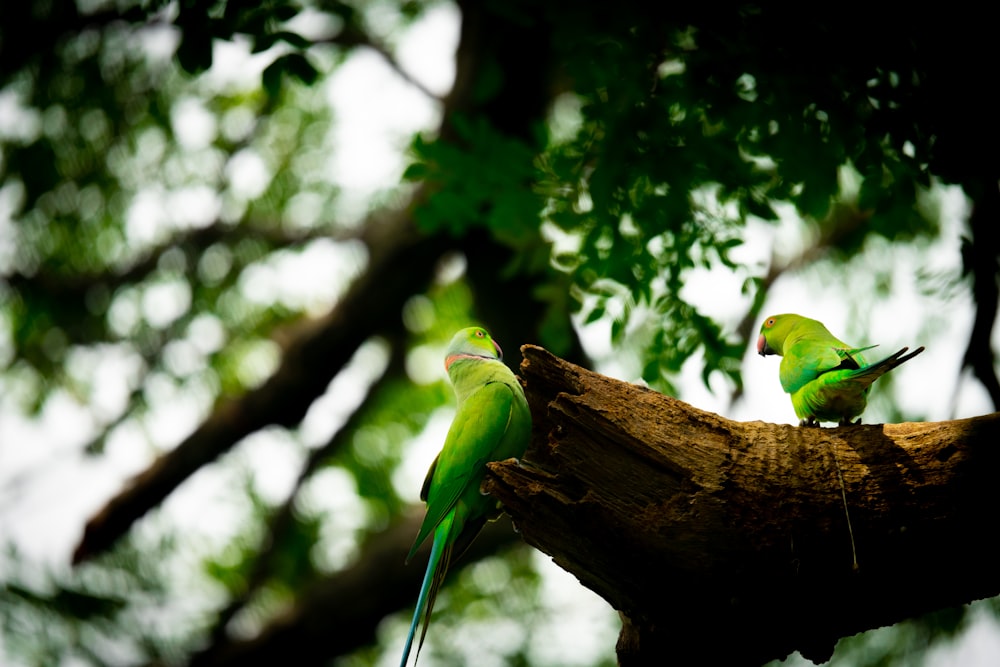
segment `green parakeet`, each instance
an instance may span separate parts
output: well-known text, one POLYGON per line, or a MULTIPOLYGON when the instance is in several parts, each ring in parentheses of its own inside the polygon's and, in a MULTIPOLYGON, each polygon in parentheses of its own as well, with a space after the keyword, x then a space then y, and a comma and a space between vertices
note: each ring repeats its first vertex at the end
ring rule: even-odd
POLYGON ((865 410, 871 385, 881 376, 923 351, 923 346, 908 354, 906 347, 875 364, 868 364, 862 353, 874 347, 853 348, 835 337, 819 321, 794 314, 780 314, 766 318, 761 328, 756 348, 760 355, 776 354, 782 356, 779 371, 780 382, 785 392, 791 395, 792 404, 801 425, 819 425, 819 422, 836 422, 840 425, 848 425, 865 410))
POLYGON ((427 505, 425 518, 407 557, 407 563, 429 535, 433 533, 432 548, 400 664, 405 667, 421 616, 424 623, 417 649, 417 658, 425 637, 436 594, 447 573, 452 557, 457 558, 472 541, 486 522, 500 515, 499 502, 480 491, 488 462, 521 457, 529 443, 531 426, 530 412, 522 388, 512 371, 502 363, 502 351, 485 330, 478 327, 469 327, 456 332, 447 349, 445 365, 457 397, 457 411, 442 449, 428 471, 420 495, 427 505))

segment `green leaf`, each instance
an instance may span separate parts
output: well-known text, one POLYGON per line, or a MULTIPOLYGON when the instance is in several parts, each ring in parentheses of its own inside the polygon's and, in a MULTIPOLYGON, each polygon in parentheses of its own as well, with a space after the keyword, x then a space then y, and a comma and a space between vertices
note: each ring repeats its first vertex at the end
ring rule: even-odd
POLYGON ((584 324, 591 324, 604 317, 606 310, 604 306, 595 306, 588 314, 584 321, 584 324))

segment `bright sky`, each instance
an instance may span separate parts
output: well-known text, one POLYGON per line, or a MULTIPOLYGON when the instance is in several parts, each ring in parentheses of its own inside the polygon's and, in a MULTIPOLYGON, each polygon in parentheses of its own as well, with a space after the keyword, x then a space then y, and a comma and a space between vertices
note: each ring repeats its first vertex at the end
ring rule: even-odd
MULTIPOLYGON (((37 420, 28 420, 0 400, 0 531, 32 558, 64 568, 86 519, 157 453, 142 443, 153 433, 159 448, 179 442, 204 416, 205 397, 194 388, 163 384, 147 433, 125 428, 109 440, 105 457, 82 457, 80 447, 98 427, 89 413, 66 395, 56 395, 37 420)), ((436 125, 439 109, 423 93, 401 79, 377 54, 361 51, 326 83, 326 97, 338 120, 329 167, 348 192, 343 215, 361 217, 372 193, 397 181, 404 166, 399 153, 415 130, 436 125)), ((878 343, 886 355, 901 346, 927 345, 925 353, 896 370, 900 401, 907 411, 936 420, 987 413, 993 409, 977 383, 945 377, 932 384, 925 381, 929 369, 958 369, 973 314, 968 299, 944 303, 921 294, 914 277, 927 260, 908 247, 888 248, 896 277, 890 305, 868 314, 868 335, 856 345, 878 343), (918 318, 934 312, 939 328, 931 333, 916 330, 918 318)), ((264 494, 280 499, 289 490, 302 458, 280 432, 269 431, 252 437, 230 456, 241 466, 213 466, 197 474, 167 501, 162 519, 189 526, 208 537, 226 536, 245 509, 233 503, 226 487, 240 483, 241 470, 269 471, 260 477, 264 494)), ((545 574, 543 596, 560 623, 551 630, 558 643, 536 647, 540 659, 555 650, 570 664, 587 664, 596 650, 613 648, 618 619, 606 604, 540 555, 535 559, 545 574)), ((359 249, 321 242, 305 253, 283 257, 246 275, 248 291, 306 304, 321 312, 363 264, 359 249)), ((747 397, 733 407, 725 403, 726 388, 714 395, 702 386, 697 365, 692 363, 681 382, 682 399, 735 419, 795 423, 790 403, 777 382, 777 358, 759 358, 748 348, 743 368, 747 397)), ((398 58, 411 75, 436 94, 445 94, 451 84, 458 15, 453 5, 439 3, 399 41, 398 58)), ((862 257, 851 284, 819 288, 816 275, 783 279, 773 288, 765 312, 798 312, 823 320, 834 333, 847 339, 850 296, 873 289, 862 257)), ((349 413, 342 397, 371 380, 386 354, 376 345, 365 347, 309 413, 299 433, 306 442, 321 443, 349 413)), ((1000 629, 992 616, 977 612, 975 624, 952 645, 936 646, 925 664, 935 667, 993 665, 1000 654, 1000 629)), ((703 311, 734 328, 747 304, 739 297, 730 302, 716 298, 721 294, 739 295, 742 278, 724 271, 693 273, 685 289, 703 311)), ((424 472, 440 446, 452 415, 448 408, 433 416, 426 432, 416 441, 395 482, 415 501, 424 472)), ((99 361, 79 359, 80 373, 102 373, 108 414, 127 398, 128 380, 136 375, 135 358, 109 350, 99 361)), ((790 218, 780 225, 751 225, 743 258, 750 262, 765 262, 773 245, 788 247, 797 243, 798 223, 790 218)), ((929 256, 938 269, 953 270, 960 264, 957 242, 965 203, 954 191, 946 197, 945 239, 929 256)), ((600 322, 584 330, 584 342, 599 362, 597 370, 627 380, 635 380, 636 369, 615 359, 609 346, 608 323, 600 322)), ((171 206, 164 193, 151 191, 132 208, 131 233, 152 241, 171 206)), ((333 474, 320 476, 306 493, 311 502, 338 505, 340 518, 360 515, 350 504, 350 480, 333 474)), ((204 145, 218 129, 194 100, 177 106, 175 122, 191 145, 204 145)), ((261 61, 250 58, 242 45, 219 48, 220 69, 212 76, 231 77, 233 85, 247 85, 261 61)), ((142 311, 167 315, 184 305, 182 292, 169 285, 116 316, 125 328, 142 311)), ((268 176, 256 157, 246 153, 228 166, 229 179, 250 196, 268 176)), ((351 557, 351 545, 335 536, 343 526, 332 526, 322 547, 331 565, 351 557)), ((175 364, 189 363, 200 352, 180 344, 173 352, 175 364)), ((196 340, 225 344, 212 336, 213 322, 204 320, 196 340)), ((274 350, 264 347, 260 352, 261 373, 277 361, 274 350)), ((0 131, 10 124, 13 109, 0 98, 0 131)), ((401 619, 392 626, 394 641, 401 645, 406 623, 401 619)), ((10 251, 7 235, 0 233, 0 254, 10 251)), ((203 214, 207 203, 196 201, 189 210, 203 214)), ((531 341, 501 341, 510 347, 531 341)), ((10 224, 2 218, 0 232, 10 224)))

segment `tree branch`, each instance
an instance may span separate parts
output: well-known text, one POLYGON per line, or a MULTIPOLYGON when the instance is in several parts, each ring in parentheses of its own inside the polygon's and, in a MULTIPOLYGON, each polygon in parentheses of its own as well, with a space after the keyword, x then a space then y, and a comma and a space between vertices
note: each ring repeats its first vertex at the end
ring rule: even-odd
MULTIPOLYGON (((235 595, 220 612, 211 633, 214 643, 227 643, 226 632, 228 624, 246 605, 273 574, 275 546, 285 540, 295 521, 295 502, 305 482, 332 456, 346 446, 368 413, 362 407, 353 412, 342 426, 324 445, 311 451, 300 471, 293 488, 284 501, 271 515, 248 576, 245 590, 235 595)), ((368 389, 362 406, 367 405, 368 398, 377 394, 386 386, 405 377, 405 344, 398 335, 390 344, 390 360, 384 372, 368 389)))
POLYGON ((174 449, 165 454, 139 475, 88 522, 82 539, 73 556, 73 563, 79 563, 106 549, 146 512, 157 505, 181 483, 203 465, 214 460, 244 437, 268 425, 292 426, 301 420, 312 401, 323 393, 331 380, 349 360, 359 345, 375 332, 400 327, 399 317, 406 299, 425 288, 433 276, 437 260, 452 241, 441 236, 423 236, 414 228, 407 212, 401 211, 390 218, 368 224, 380 229, 382 234, 369 234, 371 256, 369 266, 330 313, 296 332, 295 337, 286 344, 281 366, 263 385, 238 398, 223 402, 199 428, 174 449))
POLYGON ((997 221, 1000 217, 1000 193, 994 180, 988 180, 974 202, 969 221, 972 239, 963 239, 963 272, 971 276, 973 297, 976 305, 974 321, 962 364, 964 369, 969 368, 989 394, 995 409, 1000 411, 1000 381, 997 376, 994 352, 992 346, 992 333, 997 317, 1000 294, 1000 251, 992 240, 997 221))
POLYGON ((548 554, 622 613, 624 624, 618 650, 621 665, 714 662, 731 665, 755 665, 784 657, 796 649, 815 662, 827 660, 838 638, 933 610, 1000 593, 992 531, 997 509, 994 474, 1000 461, 1000 414, 943 423, 912 423, 817 429, 727 420, 653 391, 584 370, 533 346, 524 346, 522 372, 535 423, 532 444, 522 464, 512 461, 494 464, 483 488, 501 500, 526 542, 548 554), (839 461, 861 569, 852 570, 851 544, 837 472, 839 461))
POLYGON ((429 99, 438 102, 443 102, 442 98, 431 91, 404 68, 389 48, 371 35, 355 22, 346 24, 344 30, 329 40, 314 40, 313 44, 334 44, 347 50, 362 47, 369 48, 381 57, 391 69, 407 83, 413 86, 429 99))
MULTIPOLYGON (((325 665, 332 657, 344 655, 374 642, 376 628, 385 616, 412 604, 423 576, 430 545, 425 545, 409 565, 404 564, 405 557, 419 528, 423 516, 413 515, 373 537, 367 542, 353 565, 319 582, 300 597, 289 611, 273 621, 256 636, 248 639, 215 641, 208 649, 192 658, 189 667, 219 667, 279 664, 293 656, 296 665, 325 665)), ((463 556, 451 567, 452 574, 482 558, 517 542, 517 536, 506 519, 487 525, 463 556)))
MULTIPOLYGON (((120 286, 139 283, 157 270, 163 253, 176 248, 182 250, 188 258, 189 273, 193 273, 204 250, 213 244, 223 242, 232 245, 244 239, 263 241, 273 248, 293 248, 321 238, 336 238, 329 230, 319 229, 298 230, 290 232, 277 226, 270 227, 247 224, 233 226, 217 221, 209 226, 181 231, 137 256, 130 262, 117 269, 94 272, 59 273, 44 267, 30 275, 16 273, 0 278, 11 288, 35 300, 38 295, 66 302, 82 301, 89 290, 100 286, 112 293, 120 286)), ((357 237, 358 233, 351 231, 343 235, 344 240, 357 237)))

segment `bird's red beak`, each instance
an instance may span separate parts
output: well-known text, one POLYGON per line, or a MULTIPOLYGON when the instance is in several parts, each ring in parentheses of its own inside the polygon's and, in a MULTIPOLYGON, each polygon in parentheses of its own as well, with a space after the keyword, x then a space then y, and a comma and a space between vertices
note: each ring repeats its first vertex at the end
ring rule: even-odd
POLYGON ((503 352, 499 344, 494 340, 493 339, 493 344, 497 351, 500 360, 502 361, 503 357, 503 352))
POLYGON ((771 352, 767 345, 766 339, 763 333, 759 337, 757 343, 757 351, 760 356, 765 356, 771 352))

